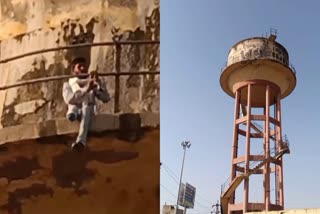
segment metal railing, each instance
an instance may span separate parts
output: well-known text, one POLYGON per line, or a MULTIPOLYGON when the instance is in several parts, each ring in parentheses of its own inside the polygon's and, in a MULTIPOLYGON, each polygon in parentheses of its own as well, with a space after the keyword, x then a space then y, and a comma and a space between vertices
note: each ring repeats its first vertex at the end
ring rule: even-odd
POLYGON ((71 49, 87 47, 102 46, 112 46, 121 47, 121 45, 141 45, 160 44, 160 41, 152 40, 129 40, 125 41, 119 41, 91 43, 85 43, 62 46, 58 46, 58 47, 44 49, 30 52, 0 60, 0 64, 6 63, 14 60, 28 56, 35 55, 43 53, 56 51, 61 50, 71 49))
MULTIPOLYGON (((154 71, 146 70, 148 71, 128 72, 121 72, 121 62, 120 64, 121 56, 121 50, 123 45, 159 45, 161 41, 150 40, 126 41, 114 41, 110 42, 88 43, 76 44, 44 49, 30 52, 15 56, 0 60, 0 64, 6 63, 12 61, 29 56, 50 52, 69 49, 81 48, 85 47, 104 46, 115 46, 115 72, 102 73, 98 73, 99 76, 104 76, 106 77, 111 76, 115 77, 115 82, 114 105, 114 114, 120 111, 119 105, 120 89, 120 76, 142 75, 159 75, 161 71, 154 71)), ((0 87, 0 91, 5 90, 12 88, 38 83, 51 81, 55 81, 74 77, 77 75, 55 75, 57 76, 46 77, 17 82, 17 83, 6 85, 0 87)))
POLYGON ((227 187, 228 189, 230 185, 232 181, 231 182, 231 177, 229 176, 226 180, 221 186, 221 194, 222 196, 227 189, 227 187))
POLYGON ((288 151, 287 153, 290 153, 290 144, 288 139, 286 135, 284 135, 281 142, 280 141, 281 145, 280 143, 280 149, 284 149, 288 151))

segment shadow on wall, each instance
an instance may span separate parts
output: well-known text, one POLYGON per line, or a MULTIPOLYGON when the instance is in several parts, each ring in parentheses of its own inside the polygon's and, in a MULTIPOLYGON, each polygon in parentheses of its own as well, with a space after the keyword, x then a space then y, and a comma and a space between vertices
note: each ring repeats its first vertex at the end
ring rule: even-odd
POLYGON ((80 195, 89 193, 86 190, 81 188, 83 182, 87 181, 94 178, 96 173, 94 170, 86 168, 88 162, 93 161, 97 161, 103 163, 110 164, 122 161, 134 159, 138 157, 138 152, 118 152, 111 150, 95 151, 91 151, 87 150, 79 154, 69 151, 67 151, 53 158, 52 163, 53 161, 52 169, 53 175, 56 179, 57 185, 63 188, 68 188, 66 187, 74 188, 75 192, 80 195))
MULTIPOLYGON (((158 171, 155 152, 159 153, 157 147, 154 143, 159 141, 159 131, 145 132, 145 138, 134 139, 134 145, 128 141, 118 140, 116 137, 122 132, 114 133, 106 133, 97 135, 93 134, 89 137, 89 148, 81 153, 70 152, 68 143, 72 142, 75 136, 64 136, 45 138, 35 141, 5 144, 0 146, 0 191, 2 192, 0 198, 0 210, 16 214, 22 214, 24 202, 33 199, 35 202, 44 197, 53 198, 58 201, 57 194, 61 194, 61 190, 70 191, 74 193, 70 200, 87 196, 94 197, 102 194, 96 192, 98 186, 109 185, 115 182, 119 182, 119 176, 135 182, 125 184, 122 188, 128 185, 133 187, 137 185, 137 194, 149 196, 149 188, 152 187, 154 194, 159 192, 158 184, 156 179, 151 183, 135 184, 136 183, 151 176, 144 174, 145 170, 153 169, 158 171), (152 160, 146 158, 150 152, 152 160), (129 172, 131 176, 127 178, 126 177, 129 172)), ((119 194, 123 194, 124 190, 122 189, 112 192, 115 196, 110 195, 102 189, 103 194, 107 194, 112 198, 119 194)), ((127 198, 134 201, 133 194, 126 191, 127 198)), ((157 198, 148 199, 156 202, 157 198)))
MULTIPOLYGON (((117 163, 117 162, 134 159, 138 157, 138 152, 118 152, 111 150, 94 151, 86 150, 80 154, 69 151, 66 151, 56 156, 52 157, 52 175, 56 181, 56 185, 62 188, 72 188, 77 195, 81 196, 90 193, 83 186, 82 188, 83 183, 95 178, 97 172, 95 170, 87 168, 88 163, 92 161, 96 161, 107 164, 117 163)), ((37 158, 33 156, 30 160, 24 157, 16 157, 15 160, 6 162, 0 167, 0 178, 6 178, 9 184, 13 181, 23 179, 27 179, 32 176, 35 172, 41 168, 37 158)), ((21 208, 21 203, 23 200, 42 195, 49 195, 52 197, 54 193, 53 189, 45 184, 41 183, 35 183, 23 188, 17 188, 12 192, 8 192, 8 202, 0 207, 0 209, 7 210, 11 213, 22 213, 21 208)))

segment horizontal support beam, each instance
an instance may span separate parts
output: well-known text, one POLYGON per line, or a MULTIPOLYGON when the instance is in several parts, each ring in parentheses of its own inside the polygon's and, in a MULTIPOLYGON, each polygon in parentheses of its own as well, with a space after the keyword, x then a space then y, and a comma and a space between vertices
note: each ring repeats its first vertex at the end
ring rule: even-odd
POLYGON ((43 53, 56 51, 60 50, 71 49, 88 47, 101 46, 105 46, 134 45, 145 45, 160 44, 160 41, 154 40, 140 40, 136 41, 118 41, 106 42, 90 43, 86 43, 70 45, 57 47, 39 50, 31 52, 4 59, 0 60, 0 64, 6 63, 17 59, 33 55, 35 55, 43 53))
POLYGON ((238 211, 243 210, 243 203, 238 203, 236 204, 228 204, 228 210, 231 211, 238 211))
POLYGON ((245 161, 245 156, 239 156, 241 157, 234 158, 232 161, 233 164, 236 164, 241 163, 245 161))
POLYGON ((246 122, 248 116, 243 116, 245 117, 242 117, 236 120, 236 123, 237 125, 242 123, 246 122))
MULTIPOLYGON (((250 137, 253 138, 263 138, 264 136, 264 134, 262 133, 250 133, 250 137)), ((243 129, 238 129, 238 133, 243 136, 246 136, 246 131, 242 130, 243 129)))
POLYGON ((250 137, 253 138, 263 138, 264 136, 264 134, 262 133, 250 133, 250 137))
POLYGON ((248 203, 248 211, 256 211, 260 210, 261 211, 265 209, 265 207, 264 203, 248 203))
POLYGON ((265 115, 251 115, 251 120, 265 121, 265 117, 266 119, 265 115))
MULTIPOLYGON (((250 155, 249 158, 250 161, 263 161, 265 159, 264 155, 250 155)), ((245 156, 240 156, 238 157, 233 159, 232 163, 235 164, 237 164, 245 161, 245 156)))

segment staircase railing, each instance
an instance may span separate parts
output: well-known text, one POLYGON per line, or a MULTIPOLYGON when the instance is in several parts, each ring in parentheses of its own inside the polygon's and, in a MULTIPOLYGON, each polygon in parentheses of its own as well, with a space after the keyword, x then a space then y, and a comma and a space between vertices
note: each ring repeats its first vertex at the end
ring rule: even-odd
MULTIPOLYGON (((279 151, 275 148, 270 149, 270 154, 272 154, 271 158, 272 157, 276 159, 278 159, 284 155, 285 154, 290 154, 289 143, 289 142, 286 135, 285 135, 280 143, 280 149, 279 151)), ((266 159, 262 160, 250 161, 249 167, 249 171, 247 174, 243 173, 238 174, 237 176, 240 175, 245 175, 245 177, 249 177, 250 175, 254 173, 264 165, 264 164, 269 160, 266 159)), ((230 186, 232 182, 230 175, 227 180, 221 185, 221 195, 222 195, 227 191, 230 186)), ((257 155, 261 155, 264 154, 264 151, 259 154, 257 155)))

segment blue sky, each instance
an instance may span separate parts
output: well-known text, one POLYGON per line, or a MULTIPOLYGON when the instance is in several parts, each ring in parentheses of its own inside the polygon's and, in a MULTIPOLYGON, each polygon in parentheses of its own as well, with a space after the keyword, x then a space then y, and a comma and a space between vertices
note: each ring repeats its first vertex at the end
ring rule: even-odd
MULTIPOLYGON (((232 128, 234 105, 234 100, 222 91, 219 81, 220 71, 226 61, 229 48, 238 41, 249 37, 258 36, 269 32, 270 28, 278 29, 278 41, 289 51, 290 61, 294 65, 297 72, 297 85, 295 91, 288 97, 282 100, 282 120, 283 134, 287 134, 290 141, 291 154, 284 157, 285 209, 300 208, 311 208, 320 207, 320 174, 319 170, 320 156, 320 143, 319 132, 320 111, 319 90, 320 75, 318 54, 320 47, 320 24, 319 1, 300 1, 284 0, 280 1, 272 0, 266 1, 232 0, 203 0, 199 1, 181 0, 161 0, 161 7, 161 160, 179 178, 183 153, 180 141, 189 140, 193 143, 191 147, 187 152, 183 180, 197 187, 196 208, 187 213, 209 213, 211 205, 219 199, 220 191, 220 185, 226 180, 230 173, 232 128)), ((175 203, 178 187, 176 182, 162 166, 161 171, 161 208, 165 201, 169 204, 175 203)))

